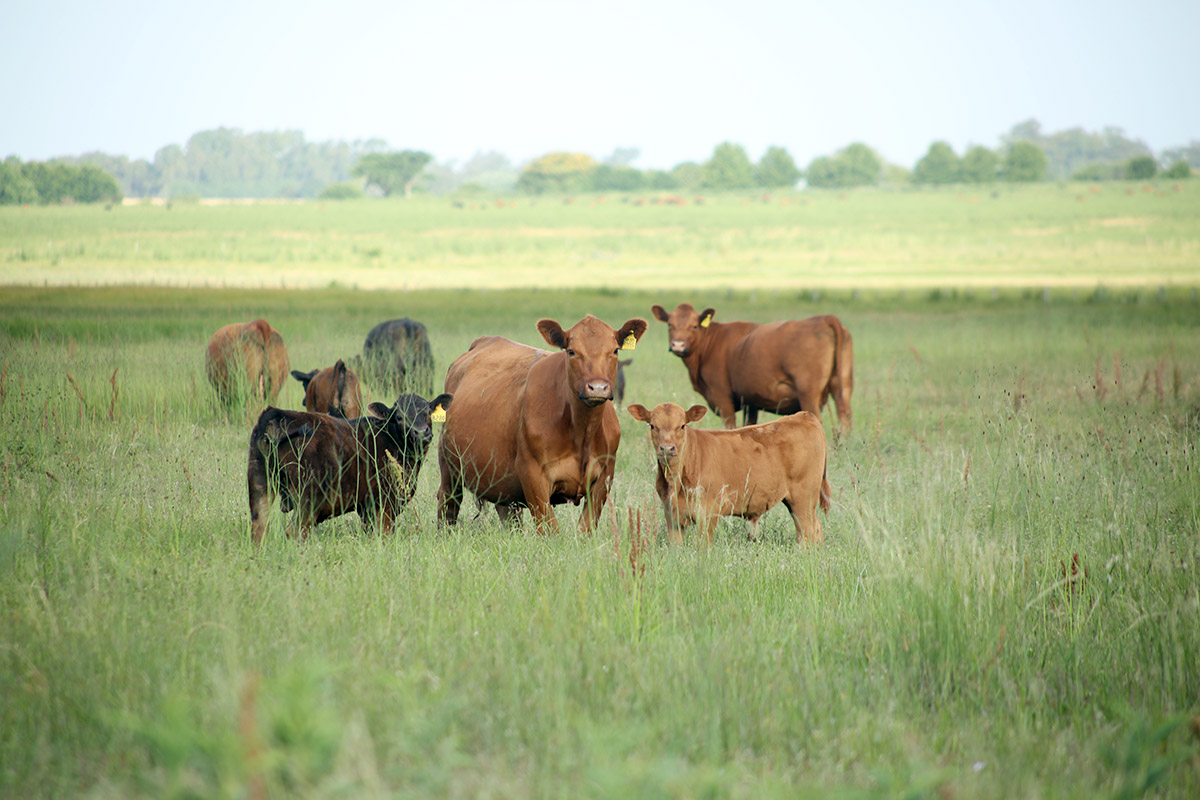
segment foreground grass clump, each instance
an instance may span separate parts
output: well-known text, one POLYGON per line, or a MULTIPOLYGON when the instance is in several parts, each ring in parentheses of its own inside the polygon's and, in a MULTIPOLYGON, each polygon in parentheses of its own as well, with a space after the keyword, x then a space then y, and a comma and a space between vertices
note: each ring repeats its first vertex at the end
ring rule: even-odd
MULTIPOLYGON (((1200 711, 1200 366, 1200 315, 1189 294, 934 297, 705 294, 683 297, 633 293, 273 293, 0 289, 0 794, 16 796, 361 795, 452 796, 968 796, 1193 796, 1200 781, 1195 728, 1200 711), (492 511, 445 532, 435 529, 436 453, 428 457, 415 500, 390 538, 361 530, 353 516, 323 525, 305 545, 284 539, 279 518, 262 549, 249 545, 244 475, 249 422, 218 409, 203 376, 203 343, 221 322, 264 316, 283 333, 294 367, 308 369, 355 352, 376 321, 406 314, 427 323, 440 371, 480 333, 499 333, 536 345, 539 316, 571 323, 587 311, 617 322, 682 299, 716 307, 721 318, 767 319, 836 312, 856 338, 855 430, 829 456, 835 499, 822 548, 799 548, 782 508, 763 518, 764 543, 747 543, 744 522, 722 522, 712 547, 667 544, 643 427, 625 414, 612 504, 597 536, 574 534, 578 508, 561 508, 562 536, 499 528, 492 511)), ((695 397, 657 322, 632 357, 627 402, 693 402, 695 397)), ((299 383, 280 402, 299 407, 299 383)))

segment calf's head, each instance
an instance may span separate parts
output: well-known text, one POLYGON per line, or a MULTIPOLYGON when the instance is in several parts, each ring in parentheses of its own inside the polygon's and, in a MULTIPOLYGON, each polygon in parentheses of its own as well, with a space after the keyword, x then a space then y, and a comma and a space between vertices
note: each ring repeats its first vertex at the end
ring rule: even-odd
POLYGON ((428 401, 416 394, 403 394, 397 400, 396 404, 392 407, 376 402, 370 404, 369 409, 372 414, 386 422, 387 434, 397 445, 404 455, 420 458, 426 451, 433 436, 432 415, 438 410, 444 411, 449 408, 453 395, 444 393, 428 401))
POLYGON ((681 456, 684 445, 684 430, 687 425, 703 418, 708 411, 704 406, 694 405, 686 411, 680 406, 673 403, 663 403, 650 410, 639 404, 633 404, 628 407, 629 414, 635 419, 649 424, 651 441, 658 463, 667 467, 673 466, 681 456))
POLYGON ((348 369, 340 358, 334 366, 305 373, 293 369, 291 375, 302 384, 305 390, 304 406, 307 411, 328 414, 348 419, 360 416, 362 412, 362 400, 359 382, 354 372, 348 369))
POLYGON ((636 343, 646 331, 647 323, 642 319, 632 319, 616 330, 590 314, 566 331, 555 320, 545 319, 538 322, 538 329, 548 343, 566 352, 566 380, 570 391, 587 406, 594 407, 612 399, 617 376, 618 358, 622 345, 629 341, 636 343))
POLYGON ((660 305, 652 305, 652 312, 656 318, 668 325, 670 352, 680 357, 686 357, 694 351, 705 334, 715 315, 715 310, 710 307, 698 313, 690 303, 682 303, 669 313, 660 305))

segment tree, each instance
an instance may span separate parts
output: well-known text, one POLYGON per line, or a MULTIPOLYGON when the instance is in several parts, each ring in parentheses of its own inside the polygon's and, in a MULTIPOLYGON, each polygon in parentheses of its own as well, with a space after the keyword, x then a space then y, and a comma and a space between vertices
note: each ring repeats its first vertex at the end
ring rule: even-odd
POLYGON ((641 171, 628 166, 614 166, 606 163, 598 165, 592 173, 592 188, 598 191, 635 191, 645 186, 645 177, 641 171))
POLYGON ((883 167, 881 159, 871 148, 861 143, 853 143, 832 157, 823 156, 815 158, 804 172, 808 185, 820 188, 844 188, 867 185, 875 185, 879 180, 883 167))
POLYGON ((369 153, 362 156, 352 170, 353 174, 364 178, 368 183, 378 186, 387 197, 402 189, 406 198, 411 196, 412 186, 419 174, 432 159, 431 155, 422 151, 404 150, 404 151, 385 153, 369 153))
POLYGON ((594 159, 587 154, 563 152, 559 151, 546 154, 526 165, 517 182, 518 190, 531 194, 539 194, 547 192, 570 192, 585 191, 590 188, 591 174, 596 167, 594 159))
POLYGON ((1192 171, 1190 165, 1185 160, 1179 160, 1170 165, 1162 174, 1164 178, 1173 180, 1180 179, 1187 179, 1191 177, 1192 171))
POLYGON ((962 158, 961 167, 961 172, 964 182, 971 183, 990 183, 997 179, 999 160, 995 152, 983 146, 977 145, 968 149, 962 158))
POLYGON ((1126 161, 1124 169, 1125 175, 1129 180, 1147 180, 1154 177, 1157 172, 1157 164, 1153 158, 1149 156, 1139 156, 1126 161))
POLYGON ((630 167, 640 156, 640 149, 635 147, 616 147, 612 153, 604 159, 603 164, 614 167, 630 167))
POLYGON ((740 145, 724 142, 716 147, 711 158, 703 164, 703 186, 709 189, 724 190, 749 188, 754 186, 754 168, 744 148, 740 145))
POLYGON ((958 182, 962 177, 962 165, 960 160, 948 143, 943 141, 937 141, 931 144, 926 154, 916 163, 913 173, 913 181, 920 184, 942 185, 958 182))
POLYGON ((688 191, 695 191, 701 188, 704 182, 704 172, 701 166, 693 162, 683 162, 673 167, 670 173, 678 188, 688 191))
POLYGON ((650 189, 667 191, 681 188, 680 182, 675 177, 672 172, 661 170, 648 170, 645 174, 645 181, 646 187, 650 189))
POLYGON ((24 173, 20 160, 12 155, 0 163, 0 205, 13 205, 32 204, 40 202, 37 190, 33 184, 24 173))
POLYGON ((1001 173, 1001 179, 1010 182, 1035 182, 1043 179, 1046 171, 1046 157, 1044 152, 1036 145, 1028 141, 1018 141, 1011 144, 1005 157, 1001 173))
POLYGON ((764 187, 794 187, 802 174, 785 148, 773 146, 767 149, 757 167, 755 176, 757 184, 764 187))
POLYGON ((1189 145, 1172 148, 1168 148, 1161 153, 1162 162, 1172 164, 1179 161, 1183 161, 1193 168, 1200 168, 1200 140, 1192 140, 1189 145))

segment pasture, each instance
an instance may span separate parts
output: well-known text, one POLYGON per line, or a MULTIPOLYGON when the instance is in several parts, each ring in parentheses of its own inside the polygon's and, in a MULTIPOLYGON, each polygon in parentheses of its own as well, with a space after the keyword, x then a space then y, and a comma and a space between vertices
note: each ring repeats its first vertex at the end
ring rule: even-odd
POLYGON ((477 197, 259 205, 205 205, 176 201, 169 207, 145 205, 54 208, 0 207, 0 284, 69 285, 166 285, 186 287, 351 288, 609 288, 650 289, 672 286, 739 289, 1041 287, 1195 286, 1200 280, 1200 181, 1175 183, 1045 184, 927 190, 731 194, 710 196, 627 195, 520 198, 477 197))
MULTIPOLYGON (((0 796, 909 797, 1194 797, 1200 782, 1200 457, 1200 307, 1190 289, 935 291, 766 290, 258 291, 160 288, 0 288, 0 796), (561 536, 505 529, 467 504, 457 529, 435 529, 436 449, 429 451, 415 499, 389 538, 362 529, 353 515, 322 525, 306 544, 284 539, 278 512, 263 548, 250 545, 244 480, 250 420, 219 411, 203 375, 204 342, 221 323, 264 316, 284 335, 293 368, 307 370, 355 353, 375 322, 405 314, 428 324, 439 372, 481 332, 541 345, 534 323, 545 315, 569 325, 589 311, 614 324, 638 315, 652 323, 629 368, 626 402, 698 402, 649 305, 685 300, 716 307, 719 319, 773 319, 836 312, 855 337, 854 430, 829 455, 834 499, 822 547, 799 548, 783 508, 763 518, 764 542, 746 542, 744 521, 722 521, 712 546, 667 543, 645 426, 620 411, 623 434, 612 498, 598 535, 578 535, 576 507, 560 507, 561 536)), ((290 384, 280 404, 300 407, 300 384, 290 384)))

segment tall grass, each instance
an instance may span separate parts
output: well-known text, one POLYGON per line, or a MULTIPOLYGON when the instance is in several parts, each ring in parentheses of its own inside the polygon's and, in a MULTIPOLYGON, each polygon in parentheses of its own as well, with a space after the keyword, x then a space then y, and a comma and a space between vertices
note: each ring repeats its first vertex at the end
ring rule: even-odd
MULTIPOLYGON (((0 794, 11 796, 716 796, 1139 796, 1192 797, 1200 783, 1196 733, 1200 693, 1200 380, 1198 311, 1188 292, 962 298, 861 293, 813 303, 808 293, 442 292, 401 293, 7 289, 0 303, 0 794), (305 544, 285 539, 279 518, 261 549, 249 544, 244 475, 249 424, 219 409, 203 376, 203 344, 220 323, 263 315, 283 333, 294 366, 308 370, 357 351, 372 324, 404 314, 427 323, 440 371, 482 332, 536 344, 539 316, 573 322, 589 310, 612 324, 683 299, 716 307, 720 318, 770 319, 833 310, 855 335, 855 431, 830 453, 830 481, 836 492, 823 547, 800 548, 782 509, 763 518, 764 543, 746 542, 744 522, 723 521, 711 548, 667 543, 644 427, 625 415, 612 504, 595 536, 576 533, 577 508, 560 508, 561 536, 501 528, 490 511, 451 530, 435 529, 436 453, 427 458, 416 497, 390 538, 362 530, 353 515, 322 525, 305 544)), ((654 322, 628 369, 628 402, 694 401, 684 368, 666 352, 664 327, 654 322)), ((280 402, 300 407, 299 383, 280 402)))

